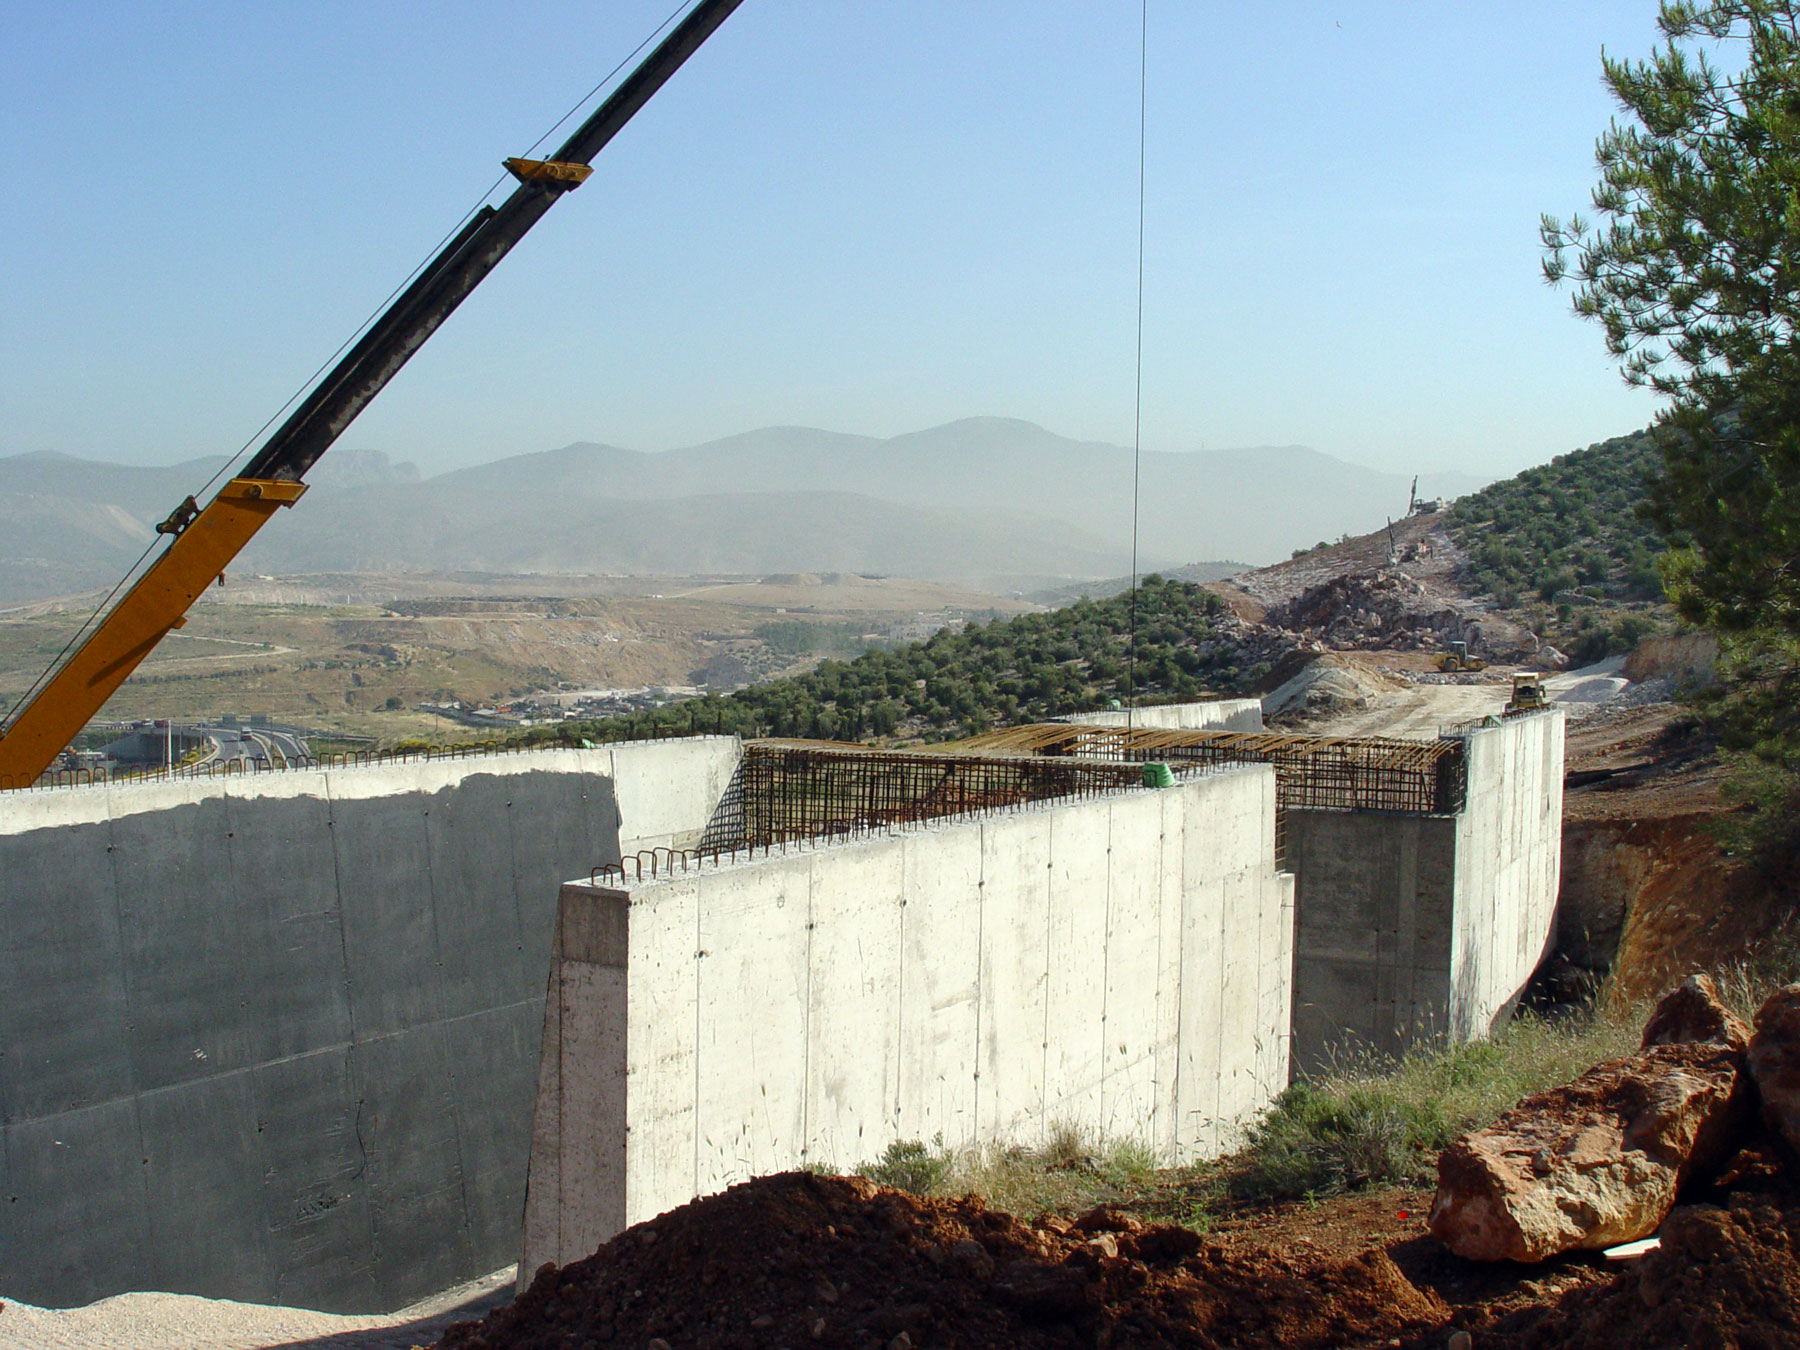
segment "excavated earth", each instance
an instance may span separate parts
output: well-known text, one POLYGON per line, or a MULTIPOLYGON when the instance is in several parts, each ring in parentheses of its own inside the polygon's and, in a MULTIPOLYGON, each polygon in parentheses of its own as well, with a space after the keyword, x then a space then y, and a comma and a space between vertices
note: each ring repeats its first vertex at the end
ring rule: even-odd
POLYGON ((524 1296, 480 1323, 453 1328, 439 1344, 446 1350, 534 1350, 586 1345, 716 1349, 765 1346, 916 1347, 1211 1346, 1317 1348, 1383 1344, 1396 1334, 1441 1323, 1448 1312, 1441 1299, 1412 1285, 1384 1250, 1368 1249, 1349 1256, 1244 1251, 1179 1227, 1148 1226, 1116 1209, 1100 1208, 1075 1221, 1023 1222, 972 1199, 926 1200, 857 1179, 790 1172, 749 1182, 626 1231, 587 1260, 540 1272, 524 1296))
POLYGON ((1391 1189, 1228 1216, 1211 1234, 1146 1224, 1107 1206, 1074 1220, 1022 1221, 969 1200, 925 1200, 859 1179, 789 1173, 749 1182, 626 1231, 585 1261, 543 1270, 516 1303, 446 1333, 441 1350, 522 1350, 625 1346, 657 1350, 721 1350, 725 1347, 1219 1347, 1441 1350, 1457 1330, 1469 1332, 1474 1350, 1637 1349, 1755 1350, 1800 1344, 1800 1195, 1793 1183, 1795 1160, 1778 1141, 1759 1135, 1708 1189, 1694 1193, 1665 1223, 1663 1251, 1626 1264, 1589 1252, 1530 1265, 1462 1261, 1422 1231, 1429 1192, 1391 1189))

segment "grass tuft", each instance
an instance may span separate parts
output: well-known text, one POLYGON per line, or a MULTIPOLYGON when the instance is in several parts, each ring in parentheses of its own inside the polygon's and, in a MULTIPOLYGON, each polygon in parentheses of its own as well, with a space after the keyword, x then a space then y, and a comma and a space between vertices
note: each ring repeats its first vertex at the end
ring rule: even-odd
POLYGON ((1524 1096, 1568 1081, 1598 1062, 1634 1051, 1642 1019, 1634 1008, 1608 1016, 1552 1022, 1521 1015, 1491 1040, 1419 1049, 1386 1063, 1367 1056, 1345 1061, 1315 1080, 1283 1091, 1268 1114, 1250 1129, 1246 1147, 1223 1166, 1224 1189, 1234 1199, 1255 1202, 1316 1197, 1376 1184, 1427 1183, 1434 1179, 1437 1154, 1461 1133, 1485 1126, 1524 1096))

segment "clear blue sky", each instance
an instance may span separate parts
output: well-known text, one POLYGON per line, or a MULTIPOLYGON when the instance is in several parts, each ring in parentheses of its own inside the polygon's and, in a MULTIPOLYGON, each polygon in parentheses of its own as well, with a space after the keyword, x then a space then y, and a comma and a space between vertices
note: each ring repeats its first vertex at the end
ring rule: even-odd
MULTIPOLYGON (((1132 430, 1138 68, 1136 0, 748 0, 340 442, 416 461, 428 472, 586 439, 655 450, 782 422, 887 436, 971 415, 1021 416, 1065 434, 1129 443, 1132 430)), ((1594 139, 1612 112, 1598 79, 1599 49, 1642 55, 1653 41, 1653 0, 1389 3, 1150 0, 1144 445, 1160 449, 1299 443, 1383 469, 1506 472, 1648 422, 1655 404, 1623 386, 1594 332, 1538 277, 1537 216, 1586 204, 1594 139)), ((141 3, 11 0, 0 8, 0 165, 12 187, 0 202, 0 456, 40 450, 148 464, 235 450, 521 151, 664 17, 674 0, 141 3)))

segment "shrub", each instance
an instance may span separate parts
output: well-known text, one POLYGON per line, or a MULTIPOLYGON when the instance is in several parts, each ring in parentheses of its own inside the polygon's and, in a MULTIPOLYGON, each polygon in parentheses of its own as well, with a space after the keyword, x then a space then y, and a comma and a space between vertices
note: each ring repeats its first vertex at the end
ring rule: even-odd
POLYGON ((933 1150, 920 1140, 898 1140, 889 1144, 877 1161, 858 1167, 857 1174, 883 1185, 921 1195, 931 1194, 938 1190, 950 1169, 951 1157, 940 1148, 933 1150))

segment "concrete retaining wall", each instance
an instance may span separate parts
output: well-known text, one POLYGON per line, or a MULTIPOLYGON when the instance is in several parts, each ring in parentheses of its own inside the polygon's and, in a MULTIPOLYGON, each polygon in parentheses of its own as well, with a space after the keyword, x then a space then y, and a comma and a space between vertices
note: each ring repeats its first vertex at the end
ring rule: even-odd
POLYGON ((1129 711, 1112 710, 1070 715, 1056 720, 1087 725, 1124 727, 1129 723, 1133 728, 1167 730, 1214 730, 1240 732, 1256 732, 1264 729, 1261 700, 1250 699, 1223 699, 1135 708, 1129 711))
POLYGON ((1454 817, 1291 809, 1286 814, 1286 859, 1296 878, 1293 1067, 1298 1074, 1318 1072, 1348 1048, 1394 1055, 1430 1036, 1480 1037, 1505 1016, 1553 939, 1561 841, 1563 712, 1551 709, 1467 734, 1468 801, 1454 817))
POLYGON ((1168 1161, 1212 1155, 1235 1144, 1242 1126, 1286 1083, 1292 882, 1273 867, 1274 772, 1262 765, 1216 771, 1161 792, 1137 791, 988 818, 940 821, 896 834, 620 887, 564 886, 546 1016, 521 1274, 584 1256, 621 1228, 751 1176, 820 1161, 846 1167, 876 1157, 894 1139, 1037 1142, 1063 1123, 1146 1143, 1168 1161))
POLYGON ((1468 800, 1458 819, 1455 921, 1450 950, 1450 1034, 1459 1039, 1482 1036, 1508 1015, 1528 979, 1553 942, 1561 855, 1565 712, 1555 708, 1475 731, 1467 736, 1468 800))
POLYGON ((0 795, 0 1293, 40 1305, 69 1306, 126 1290, 158 1290, 349 1311, 386 1310, 515 1259, 556 886, 571 874, 643 846, 686 842, 701 829, 741 752, 734 738, 709 738, 479 759, 0 795))

